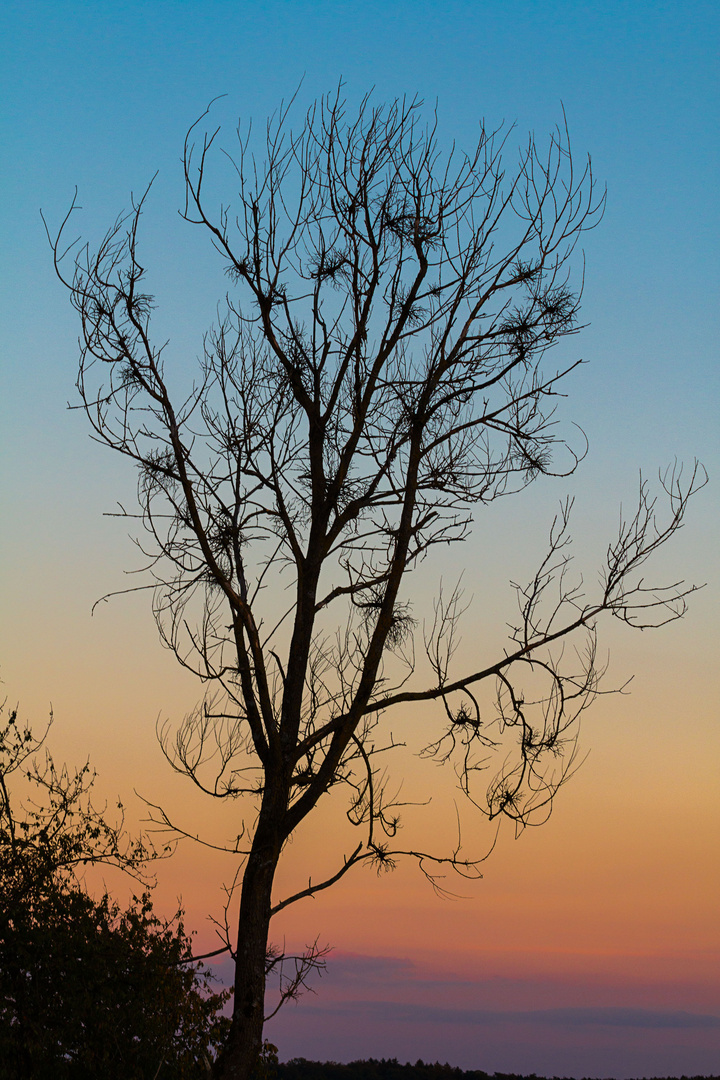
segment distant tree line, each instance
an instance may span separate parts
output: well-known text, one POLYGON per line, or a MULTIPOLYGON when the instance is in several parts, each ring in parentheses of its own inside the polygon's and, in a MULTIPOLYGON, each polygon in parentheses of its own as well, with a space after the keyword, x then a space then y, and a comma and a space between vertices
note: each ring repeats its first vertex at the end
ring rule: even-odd
MULTIPOLYGON (((419 1060, 414 1064, 408 1063, 402 1064, 396 1058, 359 1060, 348 1063, 310 1061, 304 1058, 295 1058, 277 1066, 277 1080, 549 1080, 534 1073, 527 1077, 518 1074, 497 1072, 490 1074, 481 1070, 463 1070, 448 1064, 428 1063, 419 1060)), ((682 1077, 682 1080, 720 1080, 718 1077, 697 1077, 682 1077)), ((675 1080, 675 1078, 654 1078, 654 1080, 675 1080)))
MULTIPOLYGON (((278 1066, 278 1080, 490 1080, 492 1074, 477 1070, 466 1072, 449 1064, 429 1063, 418 1060, 415 1064, 399 1062, 397 1058, 360 1060, 347 1063, 309 1061, 303 1058, 295 1058, 278 1066)), ((502 1080, 522 1080, 508 1074, 502 1080)), ((496 1075, 496 1080, 501 1080, 501 1073, 496 1075)))

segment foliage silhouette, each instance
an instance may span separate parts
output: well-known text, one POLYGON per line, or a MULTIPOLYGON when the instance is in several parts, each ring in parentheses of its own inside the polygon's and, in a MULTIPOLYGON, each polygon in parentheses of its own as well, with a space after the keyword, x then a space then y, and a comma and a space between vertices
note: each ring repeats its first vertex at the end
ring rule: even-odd
POLYGON ((79 867, 99 862, 115 864, 138 875, 150 853, 142 843, 132 842, 89 801, 94 777, 87 765, 74 772, 56 768, 48 753, 42 762, 36 756, 41 744, 12 712, 0 730, 0 1079, 5 1080, 60 1080, 157 1078, 180 1080, 207 1077, 214 1052, 227 1035, 229 1020, 220 1014, 229 992, 213 993, 209 974, 188 962, 193 952, 179 912, 171 922, 155 916, 148 890, 142 891, 125 911, 105 893, 97 900, 87 894, 75 872, 79 867), (26 788, 27 800, 21 805, 16 787, 26 788))

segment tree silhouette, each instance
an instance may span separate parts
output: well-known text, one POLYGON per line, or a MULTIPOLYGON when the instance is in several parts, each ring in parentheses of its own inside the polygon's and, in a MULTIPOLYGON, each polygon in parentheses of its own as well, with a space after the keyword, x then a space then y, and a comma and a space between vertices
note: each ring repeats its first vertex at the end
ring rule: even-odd
MULTIPOLYGON (((531 137, 511 173, 504 170, 507 136, 483 128, 471 154, 440 150, 434 118, 424 125, 418 100, 379 105, 366 97, 352 116, 340 94, 316 102, 295 132, 285 107, 268 122, 262 152, 254 156, 249 132, 240 132, 234 159, 237 203, 213 207, 205 191, 219 131, 199 135, 205 116, 190 129, 184 146, 185 220, 204 228, 233 282, 216 325, 208 331, 195 385, 183 394, 174 390, 168 344, 154 343, 137 233, 148 193, 112 226, 97 248, 64 246, 65 223, 53 241, 56 265, 82 321, 79 393, 96 438, 133 461, 138 471, 138 498, 160 639, 208 687, 204 701, 162 743, 170 762, 213 798, 242 801, 238 826, 239 922, 226 941, 236 961, 234 1022, 218 1075, 247 1080, 261 1047, 270 919, 289 904, 327 888, 362 862, 385 866, 412 856, 431 878, 438 866, 473 875, 478 863, 458 846, 440 854, 401 845, 398 816, 377 760, 397 747, 381 723, 397 706, 437 701, 439 727, 426 754, 455 765, 463 794, 490 818, 509 817, 521 825, 544 812, 572 762, 574 725, 597 691, 595 623, 605 611, 631 626, 650 627, 682 616, 689 587, 647 588, 644 563, 681 525, 689 496, 703 481, 701 470, 670 470, 662 479, 668 516, 656 518, 656 498, 642 481, 637 512, 622 523, 595 593, 586 593, 571 571, 568 502, 557 515, 539 569, 527 586, 518 586, 519 613, 509 646, 461 671, 454 662, 462 604, 459 589, 440 593, 420 635, 407 579, 433 548, 463 540, 482 507, 547 475, 570 474, 585 451, 567 443, 555 408, 579 359, 554 367, 547 358, 554 345, 577 332, 580 291, 570 283, 570 259, 582 232, 598 223, 605 199, 597 194, 589 160, 577 168, 564 125, 541 147, 531 137), (348 818, 361 834, 331 875, 282 898, 272 894, 283 845, 330 789, 344 785, 349 793, 348 818), (489 710, 477 693, 488 682, 496 688, 496 706, 489 710), (488 784, 482 774, 494 754, 500 765, 488 784)), ((291 996, 319 957, 310 948, 284 987, 291 996)))
POLYGON ((86 765, 74 771, 56 767, 50 755, 38 756, 44 737, 37 740, 12 710, 0 732, 0 1080, 81 1080, 86 1077, 119 1078, 164 1076, 171 1080, 193 1080, 207 1076, 216 1047, 225 1039, 230 1021, 220 1013, 230 993, 213 991, 208 973, 190 963, 193 942, 184 929, 181 911, 169 922, 155 916, 147 887, 125 910, 105 892, 98 900, 88 894, 76 872, 91 864, 111 864, 138 876, 151 853, 144 844, 132 840, 91 803, 94 776, 86 765))

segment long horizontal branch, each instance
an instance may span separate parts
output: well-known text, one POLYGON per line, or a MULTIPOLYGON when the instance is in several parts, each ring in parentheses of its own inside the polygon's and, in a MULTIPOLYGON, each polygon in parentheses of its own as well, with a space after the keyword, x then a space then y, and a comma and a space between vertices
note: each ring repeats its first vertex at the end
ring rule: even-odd
POLYGON ((271 917, 293 903, 303 898, 310 897, 334 884, 344 876, 350 868, 358 862, 367 857, 367 855, 360 855, 363 846, 361 842, 336 873, 327 879, 315 885, 309 883, 308 887, 288 897, 271 908, 271 917))
POLYGON ((567 624, 553 633, 544 635, 536 640, 528 643, 496 663, 470 675, 446 684, 423 691, 406 691, 380 699, 368 704, 364 709, 365 714, 380 711, 401 703, 436 699, 464 689, 468 686, 500 673, 508 667, 531 654, 538 649, 551 644, 555 641, 571 634, 576 630, 591 623, 600 614, 607 609, 607 605, 600 604, 585 610, 576 620, 567 624))

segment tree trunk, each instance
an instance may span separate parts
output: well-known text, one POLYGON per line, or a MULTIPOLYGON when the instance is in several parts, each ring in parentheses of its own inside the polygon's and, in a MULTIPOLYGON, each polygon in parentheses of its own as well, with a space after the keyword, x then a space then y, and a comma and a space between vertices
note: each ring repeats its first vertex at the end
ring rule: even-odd
POLYGON ((250 1080, 262 1049, 266 976, 266 963, 273 882, 281 848, 279 823, 283 813, 266 797, 263 802, 254 839, 242 883, 236 958, 234 1004, 231 1030, 215 1069, 218 1080, 250 1080))

